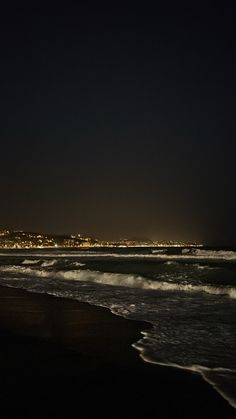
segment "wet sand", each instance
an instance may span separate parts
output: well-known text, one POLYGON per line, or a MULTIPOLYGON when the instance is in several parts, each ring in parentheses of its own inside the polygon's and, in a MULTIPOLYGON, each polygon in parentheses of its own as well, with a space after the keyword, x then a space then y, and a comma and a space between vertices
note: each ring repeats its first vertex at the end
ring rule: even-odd
POLYGON ((163 367, 143 362, 138 353, 131 345, 141 337, 141 331, 151 326, 147 323, 132 321, 114 315, 107 309, 67 299, 32 293, 17 289, 0 287, 0 377, 1 393, 0 414, 3 419, 13 417, 33 418, 37 417, 93 418, 190 418, 195 417, 234 418, 236 413, 221 396, 197 375, 172 368, 163 367))

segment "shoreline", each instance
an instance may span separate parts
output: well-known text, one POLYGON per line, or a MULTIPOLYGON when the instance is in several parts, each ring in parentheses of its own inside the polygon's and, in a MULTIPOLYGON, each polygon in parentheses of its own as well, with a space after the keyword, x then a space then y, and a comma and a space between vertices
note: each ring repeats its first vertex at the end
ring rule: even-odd
POLYGON ((0 351, 2 408, 6 410, 5 417, 17 417, 21 414, 31 417, 41 416, 43 411, 61 417, 66 417, 68 413, 78 409, 78 417, 81 408, 88 410, 82 417, 165 418, 187 418, 203 414, 220 418, 235 418, 235 410, 208 384, 198 375, 172 368, 144 362, 139 352, 131 346, 141 338, 141 332, 151 326, 149 323, 129 320, 114 314, 107 308, 99 307, 69 299, 34 293, 20 289, 0 286, 0 332, 1 342, 0 351))

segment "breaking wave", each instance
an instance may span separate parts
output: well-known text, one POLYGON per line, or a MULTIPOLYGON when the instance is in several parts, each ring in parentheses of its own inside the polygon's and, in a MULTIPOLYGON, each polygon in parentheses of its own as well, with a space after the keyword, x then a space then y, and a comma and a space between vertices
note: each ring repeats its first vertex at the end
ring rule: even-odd
MULTIPOLYGON (((37 264, 42 267, 48 267, 56 265, 60 260, 56 259, 51 259, 43 260, 39 259, 35 260, 31 259, 25 259, 22 263, 21 261, 21 265, 33 265, 37 264)), ((85 266, 85 263, 77 262, 79 261, 75 261, 70 263, 70 266, 79 267, 85 266)))
POLYGON ((26 259, 22 262, 22 265, 31 265, 36 264, 40 262, 40 260, 26 259))
POLYGON ((189 248, 186 248, 182 249, 182 255, 183 255, 188 258, 195 257, 201 259, 214 259, 223 260, 221 259, 228 260, 236 260, 236 251, 215 250, 197 249, 189 248))
POLYGON ((44 267, 52 266, 56 264, 57 263, 57 259, 53 259, 51 260, 50 260, 43 262, 41 266, 44 267))
POLYGON ((141 276, 116 273, 111 273, 88 270, 49 271, 40 269, 34 269, 27 267, 13 265, 11 266, 6 266, 0 267, 0 272, 6 272, 29 276, 31 277, 68 280, 86 282, 90 282, 107 285, 142 289, 156 291, 167 291, 190 292, 204 292, 209 294, 222 295, 226 295, 236 300, 236 288, 229 286, 216 286, 209 284, 205 285, 201 284, 193 284, 189 282, 169 282, 165 280, 169 278, 165 275, 160 275, 158 280, 152 280, 141 276))

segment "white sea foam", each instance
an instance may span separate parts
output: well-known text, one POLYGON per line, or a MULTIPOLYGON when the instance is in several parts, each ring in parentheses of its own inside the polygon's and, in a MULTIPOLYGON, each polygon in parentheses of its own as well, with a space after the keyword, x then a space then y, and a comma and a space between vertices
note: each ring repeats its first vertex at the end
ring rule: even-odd
POLYGON ((178 262, 174 261, 168 261, 164 263, 166 264, 165 265, 171 266, 171 265, 175 266, 178 265, 178 262))
POLYGON ((85 264, 80 262, 73 262, 72 265, 75 266, 80 267, 85 266, 85 264))
POLYGON ((0 267, 0 272, 9 272, 17 274, 40 278, 62 279, 67 280, 90 282, 107 285, 142 289, 155 291, 167 291, 190 292, 204 292, 209 294, 222 295, 226 295, 234 299, 236 298, 236 288, 228 286, 221 287, 219 286, 198 284, 169 282, 161 280, 167 278, 166 274, 159 277, 159 280, 153 280, 136 275, 123 274, 117 273, 111 273, 88 270, 51 271, 39 269, 34 269, 27 267, 11 265, 12 266, 4 266, 0 267))
POLYGON ((57 263, 57 259, 51 259, 53 260, 48 260, 44 262, 43 262, 41 266, 44 267, 52 266, 56 264, 57 263))
POLYGON ((40 260, 26 259, 22 262, 22 265, 31 265, 36 264, 40 262, 40 260))
POLYGON ((193 264, 192 266, 197 269, 200 270, 218 270, 219 268, 215 266, 204 265, 198 264, 193 264))
MULTIPOLYGON (((42 259, 36 259, 38 260, 30 259, 26 259, 20 264, 23 265, 29 265, 40 264, 41 261, 41 267, 47 267, 55 265, 58 261, 59 260, 55 259, 50 260, 50 259, 42 261, 42 259)), ((80 262, 75 261, 70 264, 73 266, 81 267, 86 265, 85 264, 80 262)))
POLYGON ((226 400, 227 400, 230 405, 236 409, 236 370, 229 370, 224 368, 220 368, 208 369, 200 367, 200 372, 202 376, 208 383, 212 385, 215 390, 226 400))
MULTIPOLYGON (((198 365, 192 365, 186 366, 175 363, 169 363, 159 362, 149 358, 145 353, 145 349, 142 346, 142 339, 140 341, 132 345, 136 349, 140 352, 140 355, 143 360, 149 363, 155 364, 167 367, 172 367, 197 373, 201 375, 205 381, 206 381, 234 408, 236 408, 236 399, 235 392, 233 395, 233 391, 229 393, 229 381, 234 381, 233 387, 235 391, 235 379, 236 369, 218 368, 209 368, 204 366, 198 365)), ((141 332, 145 335, 148 335, 148 332, 141 332)))
POLYGON ((188 248, 184 248, 183 250, 182 248, 182 254, 184 254, 188 253, 193 249, 188 248))
POLYGON ((184 255, 188 257, 195 257, 201 259, 216 259, 235 260, 236 258, 236 251, 216 250, 196 249, 190 249, 186 248, 188 249, 182 249, 182 255, 184 255))

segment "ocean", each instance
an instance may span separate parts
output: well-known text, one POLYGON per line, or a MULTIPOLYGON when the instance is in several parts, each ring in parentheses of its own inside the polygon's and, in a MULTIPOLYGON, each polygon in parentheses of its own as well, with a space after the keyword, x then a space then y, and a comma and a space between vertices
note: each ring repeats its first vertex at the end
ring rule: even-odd
POLYGON ((32 292, 45 293, 61 297, 70 298, 109 308, 114 314, 135 320, 144 320, 153 326, 143 331, 141 339, 133 344, 145 362, 183 369, 199 374, 236 409, 236 249, 204 248, 169 248, 99 248, 75 250, 63 249, 49 250, 0 250, 0 285, 25 289, 32 292))

